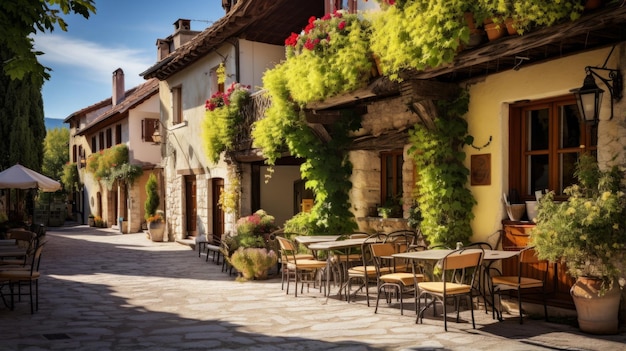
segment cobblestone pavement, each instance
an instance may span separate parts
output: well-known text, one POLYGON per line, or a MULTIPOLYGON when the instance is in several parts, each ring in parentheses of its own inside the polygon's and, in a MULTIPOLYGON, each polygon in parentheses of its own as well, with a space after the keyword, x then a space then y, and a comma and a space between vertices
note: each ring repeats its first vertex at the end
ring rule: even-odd
POLYGON ((455 323, 453 318, 449 318, 449 332, 444 332, 442 319, 428 312, 423 324, 416 324, 412 304, 407 304, 405 314, 401 316, 397 307, 382 305, 378 314, 362 299, 349 303, 333 297, 327 300, 315 288, 296 297, 281 290, 280 278, 242 283, 221 271, 221 267, 200 257, 190 247, 176 243, 152 243, 143 233, 122 235, 110 229, 97 229, 84 226, 68 226, 49 230, 43 256, 39 311, 31 316, 27 297, 18 303, 13 311, 0 304, 0 350, 7 350, 347 350, 626 350, 626 331, 610 336, 593 336, 580 333, 576 327, 527 318, 522 326, 514 316, 507 316, 504 322, 494 321, 484 310, 476 311, 477 329, 472 329, 468 311, 461 312, 462 323, 455 323))

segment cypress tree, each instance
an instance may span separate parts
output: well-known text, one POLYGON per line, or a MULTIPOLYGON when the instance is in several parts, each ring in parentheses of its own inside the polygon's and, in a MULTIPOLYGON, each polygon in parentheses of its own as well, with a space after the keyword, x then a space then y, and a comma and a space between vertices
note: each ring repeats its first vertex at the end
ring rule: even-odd
MULTIPOLYGON (((44 120, 43 101, 41 93, 42 83, 41 79, 32 79, 29 73, 20 80, 16 79, 13 80, 0 69, 0 171, 19 163, 36 171, 41 171, 43 159, 43 144, 46 133, 44 120)), ((11 58, 11 53, 4 47, 0 46, 0 62, 5 62, 11 58)))

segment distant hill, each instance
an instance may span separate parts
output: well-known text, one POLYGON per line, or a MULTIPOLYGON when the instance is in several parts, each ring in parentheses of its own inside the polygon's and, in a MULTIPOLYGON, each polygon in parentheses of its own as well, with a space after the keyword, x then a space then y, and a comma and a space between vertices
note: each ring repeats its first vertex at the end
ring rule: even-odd
POLYGON ((56 128, 68 128, 68 124, 63 123, 63 119, 47 118, 45 118, 45 124, 46 130, 50 130, 56 128))

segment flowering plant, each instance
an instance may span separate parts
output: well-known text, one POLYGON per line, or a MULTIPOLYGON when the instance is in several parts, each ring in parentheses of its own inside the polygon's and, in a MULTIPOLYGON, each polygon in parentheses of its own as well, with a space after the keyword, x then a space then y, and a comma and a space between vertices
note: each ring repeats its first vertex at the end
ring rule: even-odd
POLYGON ((295 101, 301 103, 318 100, 343 92, 357 89, 366 84, 371 76, 373 60, 369 45, 369 22, 354 14, 347 14, 337 11, 319 18, 311 17, 306 27, 299 33, 292 33, 285 41, 287 59, 283 64, 287 71, 285 75, 288 90, 295 101))
POLYGON ((264 210, 258 210, 252 215, 240 218, 236 223, 236 230, 238 235, 258 235, 269 234, 279 228, 274 224, 275 217, 267 214, 264 210))
POLYGON ((158 223, 162 223, 164 220, 164 218, 161 213, 158 212, 153 215, 146 218, 146 221, 149 223, 153 222, 158 223))
POLYGON ((626 244, 626 196, 622 190, 620 184, 622 173, 617 166, 605 171, 600 171, 594 157, 585 154, 581 156, 577 164, 576 173, 579 183, 568 187, 563 191, 570 197, 560 204, 553 201, 554 193, 550 192, 540 200, 537 218, 537 226, 533 230, 531 236, 531 245, 535 246, 539 257, 555 262, 560 261, 566 263, 570 274, 576 278, 583 276, 601 278, 607 288, 621 272, 621 262, 626 244))
POLYGON ((242 120, 242 116, 241 112, 244 105, 248 102, 250 95, 250 86, 239 84, 241 83, 232 83, 225 92, 218 92, 212 95, 205 103, 206 116, 202 124, 203 142, 207 155, 213 163, 217 163, 221 152, 232 148, 237 129, 242 120))

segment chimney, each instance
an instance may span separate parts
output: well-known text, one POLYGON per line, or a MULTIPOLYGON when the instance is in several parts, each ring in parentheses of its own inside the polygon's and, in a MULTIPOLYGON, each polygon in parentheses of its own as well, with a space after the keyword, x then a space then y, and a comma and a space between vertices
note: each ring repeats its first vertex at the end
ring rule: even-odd
POLYGON ((113 72, 112 81, 112 105, 115 106, 125 99, 125 95, 124 78, 124 74, 123 69, 119 68, 113 72))
POLYGON ((173 34, 165 39, 157 39, 156 46, 157 44, 157 58, 159 62, 164 58, 189 41, 201 32, 199 31, 192 31, 190 28, 190 24, 191 20, 185 19, 178 19, 174 24, 175 29, 173 34))

